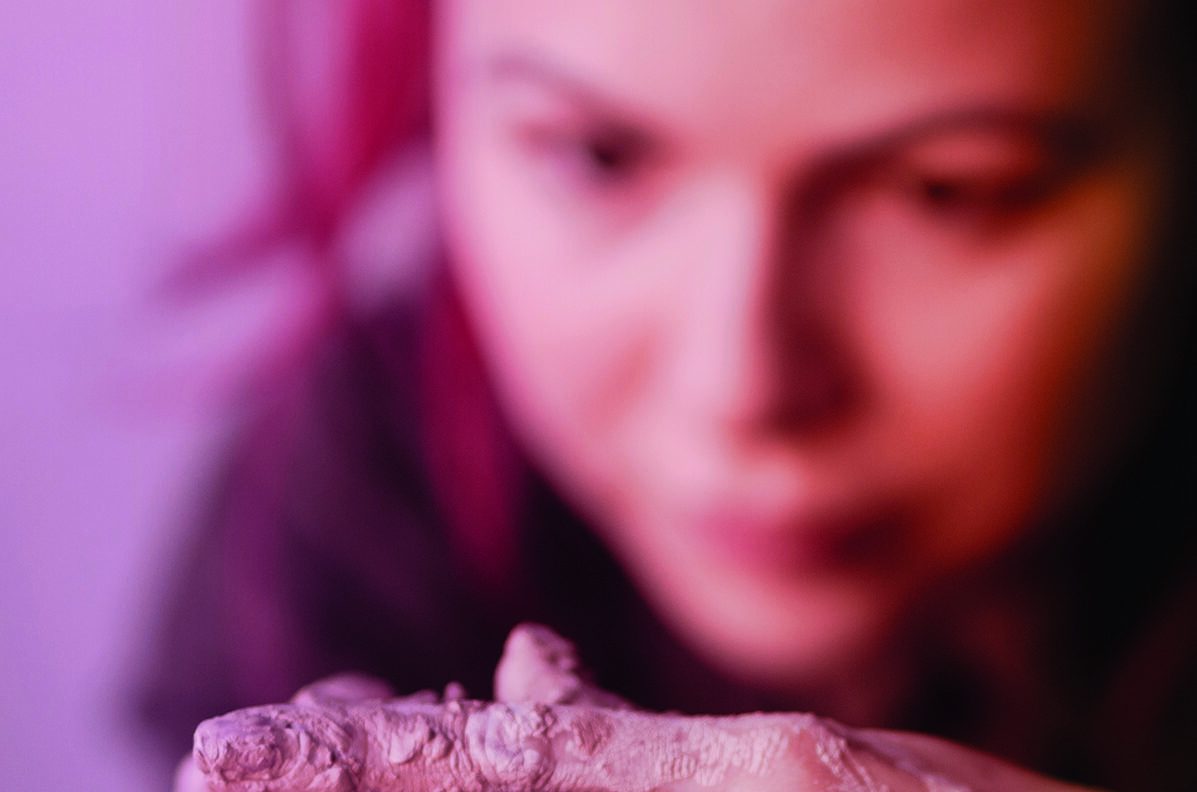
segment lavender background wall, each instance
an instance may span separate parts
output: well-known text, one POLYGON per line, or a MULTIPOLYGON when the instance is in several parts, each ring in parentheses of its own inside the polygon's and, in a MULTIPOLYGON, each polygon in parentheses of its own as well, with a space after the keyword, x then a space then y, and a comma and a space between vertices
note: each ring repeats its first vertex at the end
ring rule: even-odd
POLYGON ((220 394, 253 350, 258 330, 295 298, 286 282, 258 283, 232 297, 182 311, 156 306, 147 294, 182 242, 209 234, 232 220, 263 173, 249 76, 247 0, 44 0, 7 4, 0 18, 0 538, 0 790, 136 790, 153 788, 143 748, 130 734, 126 695, 149 637, 150 622, 202 472, 220 436, 220 394))

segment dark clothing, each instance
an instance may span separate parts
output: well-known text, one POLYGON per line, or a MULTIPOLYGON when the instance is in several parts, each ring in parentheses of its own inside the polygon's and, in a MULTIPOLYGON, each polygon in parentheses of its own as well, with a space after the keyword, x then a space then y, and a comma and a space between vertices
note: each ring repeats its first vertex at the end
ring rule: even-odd
MULTIPOLYGON (((472 696, 489 697, 492 672, 507 632, 519 621, 542 621, 576 643, 601 684, 649 708, 718 713, 795 707, 795 701, 727 682, 681 646, 649 610, 605 548, 521 456, 498 416, 464 323, 444 283, 365 322, 343 322, 305 369, 245 417, 173 594, 142 710, 173 758, 185 752, 198 721, 234 708, 287 699, 296 688, 324 675, 353 668, 386 678, 402 693, 461 681, 472 696)), ((1164 569, 1157 548, 1129 548, 1135 568, 1123 580, 1100 580, 1096 570, 1126 568, 1100 555, 1120 543, 1095 541, 1087 559, 1060 577, 1082 595, 1054 594, 1045 609, 1057 637, 1045 698, 1034 699, 1042 714, 1025 728, 1037 741, 1033 756, 1010 757, 1090 783, 1126 783, 1103 772, 1101 736, 1092 737, 1112 683, 1134 694, 1139 676, 1153 677, 1152 665, 1125 675, 1128 645, 1163 639, 1159 656, 1181 666, 1166 673, 1171 692, 1152 695, 1167 711, 1145 714, 1153 729, 1134 749, 1157 760, 1166 738, 1180 776, 1143 789, 1197 789, 1191 770, 1178 767, 1197 745, 1190 713, 1197 702, 1191 673, 1197 604, 1144 586, 1164 569), (1179 631, 1167 640, 1143 632, 1144 614, 1158 611, 1161 596, 1181 608, 1155 632, 1179 631)), ((986 713, 995 696, 965 663, 928 637, 925 680, 899 723, 875 724, 928 731, 985 747, 986 713)), ((1157 583, 1166 593, 1188 574, 1181 568, 1157 583)), ((1186 558, 1192 542, 1176 541, 1174 558, 1186 558)))
POLYGON ((678 646, 643 604, 607 551, 517 454, 502 429, 458 316, 442 297, 395 307, 365 323, 347 323, 332 334, 312 365, 245 420, 174 590, 142 710, 175 757, 189 748, 191 732, 201 719, 239 707, 287 699, 301 684, 350 668, 384 677, 405 693, 461 681, 472 696, 489 697, 492 673, 508 630, 521 621, 545 622, 575 642, 600 681, 644 705, 663 709, 684 702, 696 711, 731 712, 768 706, 746 698, 678 646), (509 558, 498 569, 475 551, 490 533, 491 555, 509 558), (510 547, 493 547, 496 533, 510 547))

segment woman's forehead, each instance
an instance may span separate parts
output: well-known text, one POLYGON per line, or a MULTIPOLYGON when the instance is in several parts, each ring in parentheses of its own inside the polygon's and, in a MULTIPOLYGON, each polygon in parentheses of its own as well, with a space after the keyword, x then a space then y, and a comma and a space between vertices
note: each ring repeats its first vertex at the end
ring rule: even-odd
POLYGON ((796 114, 831 131, 903 120, 913 112, 940 112, 954 103, 1011 104, 1049 109, 1080 100, 1108 55, 1111 14, 1098 8, 1112 5, 1068 0, 624 0, 445 0, 441 34, 454 68, 483 73, 501 63, 521 62, 557 75, 681 127, 754 123, 784 127, 796 114))

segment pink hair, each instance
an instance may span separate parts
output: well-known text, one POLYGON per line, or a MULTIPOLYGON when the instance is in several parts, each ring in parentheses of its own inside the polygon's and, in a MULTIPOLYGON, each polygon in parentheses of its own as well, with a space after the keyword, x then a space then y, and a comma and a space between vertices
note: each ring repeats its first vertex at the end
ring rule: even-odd
POLYGON ((229 233, 185 253, 181 265, 171 272, 162 286, 167 298, 193 299, 281 259, 268 255, 286 246, 295 246, 306 255, 286 257, 287 266, 300 267, 316 286, 317 306, 284 338, 282 350, 269 350, 257 379, 277 379, 302 361, 327 328, 344 316, 347 306, 345 265, 334 245, 372 177, 399 149, 428 135, 429 0, 323 0, 301 3, 294 0, 258 0, 254 5, 261 109, 266 136, 273 149, 275 179, 264 202, 229 233))

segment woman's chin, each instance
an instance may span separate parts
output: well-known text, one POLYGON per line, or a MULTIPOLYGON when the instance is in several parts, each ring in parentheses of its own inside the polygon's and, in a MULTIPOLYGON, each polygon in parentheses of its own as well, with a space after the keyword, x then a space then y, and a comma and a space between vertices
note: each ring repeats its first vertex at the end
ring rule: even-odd
POLYGON ((897 597, 882 596, 882 581, 851 578, 777 581, 759 577, 739 577, 725 574, 716 580, 705 576, 658 582, 654 596, 659 608, 686 641, 713 666, 751 686, 782 690, 797 690, 843 678, 854 669, 873 665, 901 615, 897 597))

